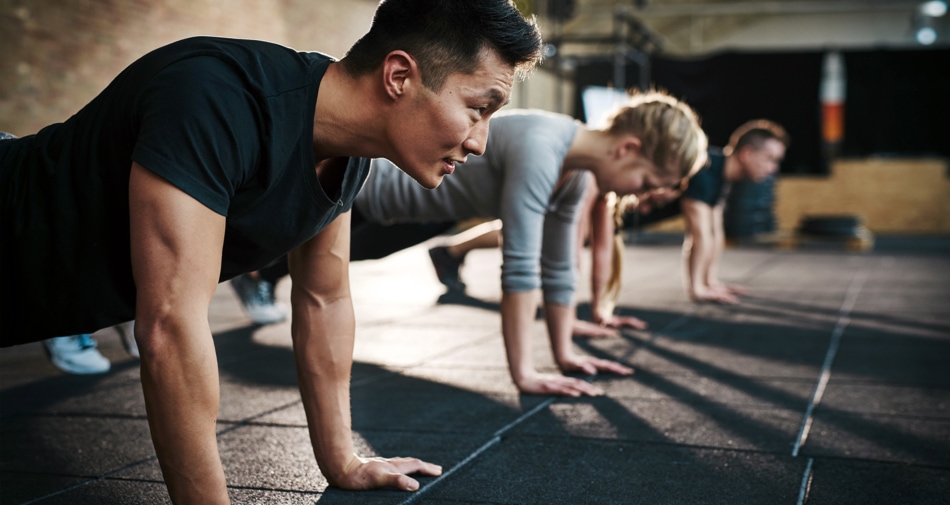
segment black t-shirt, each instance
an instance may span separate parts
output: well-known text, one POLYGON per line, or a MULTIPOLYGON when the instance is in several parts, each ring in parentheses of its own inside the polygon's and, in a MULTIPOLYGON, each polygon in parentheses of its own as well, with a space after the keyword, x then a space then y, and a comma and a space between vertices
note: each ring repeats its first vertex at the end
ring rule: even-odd
POLYGON ((153 51, 128 67, 96 98, 70 119, 18 140, 0 142, 0 342, 3 346, 57 335, 89 332, 134 318, 135 289, 131 274, 129 235, 128 180, 133 160, 175 185, 227 220, 220 280, 263 267, 316 234, 340 214, 349 209, 370 168, 368 159, 350 158, 340 194, 326 195, 316 178, 312 142, 313 115, 320 82, 332 58, 318 53, 303 53, 267 42, 200 37, 180 41, 153 51))
POLYGON ((683 198, 688 198, 700 201, 714 207, 720 203, 727 196, 728 190, 724 175, 725 158, 720 149, 716 148, 709 148, 707 152, 708 156, 707 165, 690 178, 686 189, 683 193, 683 198))

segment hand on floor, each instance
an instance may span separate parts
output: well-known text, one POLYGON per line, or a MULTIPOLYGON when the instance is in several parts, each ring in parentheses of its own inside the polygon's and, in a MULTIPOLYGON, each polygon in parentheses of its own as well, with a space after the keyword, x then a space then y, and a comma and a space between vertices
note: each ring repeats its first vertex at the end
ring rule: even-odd
POLYGON ((419 483, 408 475, 417 473, 423 475, 436 476, 441 475, 442 470, 440 466, 414 458, 382 458, 378 457, 368 458, 362 458, 354 455, 353 459, 347 464, 342 476, 332 480, 330 484, 341 489, 360 490, 383 488, 394 488, 406 491, 416 491, 419 487, 419 483))

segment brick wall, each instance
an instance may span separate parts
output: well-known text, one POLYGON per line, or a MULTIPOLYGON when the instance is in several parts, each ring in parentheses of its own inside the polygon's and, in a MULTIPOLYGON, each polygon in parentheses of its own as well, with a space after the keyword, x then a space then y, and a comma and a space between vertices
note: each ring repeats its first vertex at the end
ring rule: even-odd
POLYGON ((211 35, 268 40, 300 49, 321 51, 338 57, 369 28, 377 2, 373 0, 326 1, 320 0, 0 0, 0 95, 0 130, 22 135, 32 133, 48 124, 65 120, 97 94, 127 65, 150 50, 176 40, 196 35, 211 35))
POLYGON ((863 218, 866 226, 874 233, 909 234, 950 234, 950 179, 946 160, 878 159, 844 160, 834 163, 830 177, 781 177, 776 186, 775 211, 779 229, 790 230, 796 228, 804 215, 854 214, 863 218))

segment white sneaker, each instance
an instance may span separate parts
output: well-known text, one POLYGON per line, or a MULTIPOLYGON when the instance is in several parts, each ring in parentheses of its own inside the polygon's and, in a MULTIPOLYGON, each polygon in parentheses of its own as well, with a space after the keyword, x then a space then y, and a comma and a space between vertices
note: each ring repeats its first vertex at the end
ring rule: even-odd
POLYGON ((121 341, 128 354, 135 358, 140 358, 139 350, 134 335, 134 320, 132 320, 115 326, 121 341))
POLYGON ((52 364, 64 372, 75 374, 98 374, 107 372, 110 368, 110 362, 97 349, 96 341, 88 334, 55 337, 43 341, 43 345, 52 364))
POLYGON ((271 324, 284 321, 287 317, 288 313, 287 307, 283 303, 275 301, 274 286, 269 282, 245 274, 234 278, 230 282, 240 300, 245 313, 254 322, 262 325, 271 324))

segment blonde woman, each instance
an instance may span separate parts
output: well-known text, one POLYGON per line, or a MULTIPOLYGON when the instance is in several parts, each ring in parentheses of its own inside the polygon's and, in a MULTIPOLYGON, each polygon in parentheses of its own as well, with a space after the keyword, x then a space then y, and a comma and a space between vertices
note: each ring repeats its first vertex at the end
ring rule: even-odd
POLYGON ((602 191, 622 195, 647 193, 659 188, 675 187, 705 164, 706 140, 693 109, 665 93, 653 92, 632 95, 629 102, 617 107, 603 128, 592 128, 565 115, 523 110, 503 112, 493 118, 484 156, 469 159, 464 169, 445 179, 439 190, 426 191, 386 160, 374 160, 373 169, 353 208, 351 247, 351 260, 377 258, 432 237, 461 221, 477 218, 501 220, 503 262, 501 275, 502 293, 501 308, 502 328, 511 378, 523 393, 574 395, 603 395, 602 389, 581 379, 536 371, 531 354, 530 336, 541 292, 546 324, 555 361, 562 372, 591 374, 608 372, 626 375, 634 371, 622 364, 576 353, 573 347, 576 229, 586 192, 593 182, 602 191))

